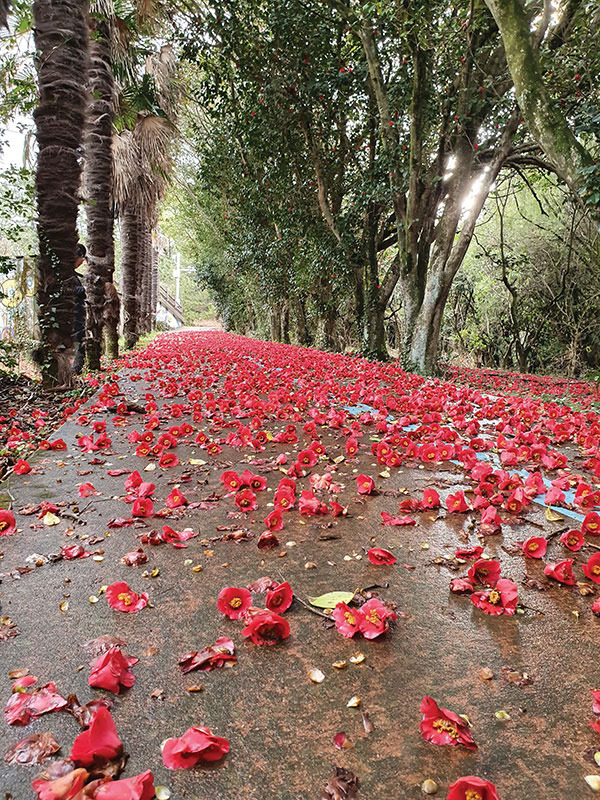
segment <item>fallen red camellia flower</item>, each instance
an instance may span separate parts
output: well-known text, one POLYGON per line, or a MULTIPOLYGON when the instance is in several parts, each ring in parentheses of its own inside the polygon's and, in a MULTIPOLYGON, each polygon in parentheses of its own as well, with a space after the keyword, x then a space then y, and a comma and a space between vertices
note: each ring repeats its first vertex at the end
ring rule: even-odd
POLYGON ((486 780, 473 776, 466 776, 460 778, 449 787, 447 800, 500 800, 494 784, 486 780))
POLYGON ((423 715, 423 719, 420 725, 421 735, 425 740, 438 745, 448 745, 453 746, 462 745, 469 749, 478 749, 470 734, 466 722, 462 717, 447 709, 439 707, 432 697, 424 696, 419 709, 423 715))
POLYGON ((590 557, 587 563, 582 565, 582 569, 587 578, 596 583, 600 583, 600 552, 596 552, 590 557))
POLYGON ((566 585, 574 585, 576 581, 572 569, 572 565, 574 560, 570 558, 557 563, 548 563, 544 569, 544 574, 548 577, 550 577, 566 585))
POLYGON ((543 537, 530 537, 522 543, 522 548, 525 555, 529 558, 534 558, 538 559, 543 557, 546 553, 547 547, 547 540, 543 537))
POLYGON ((117 734, 115 723, 110 713, 105 707, 101 706, 95 712, 88 729, 79 734, 75 740, 69 758, 78 765, 87 766, 92 765, 95 761, 105 759, 110 760, 120 755, 122 751, 122 744, 117 734))
POLYGON ((392 565, 396 563, 397 559, 391 551, 381 548, 372 548, 368 550, 367 555, 370 562, 375 565, 392 565))
POLYGON ((291 605, 293 601, 293 592, 288 582, 284 582, 266 591, 267 593, 265 604, 268 610, 278 613, 284 613, 291 605))
POLYGON ((570 551, 579 551, 585 542, 583 531, 576 529, 571 529, 573 530, 566 531, 560 536, 560 540, 570 551))
POLYGON ((193 768, 199 761, 217 761, 229 752, 230 744, 228 740, 222 737, 215 736, 208 728, 194 726, 189 728, 181 737, 167 739, 163 746, 162 757, 164 765, 170 770, 193 768))
POLYGON ((121 685, 128 688, 134 685, 135 677, 130 668, 138 662, 138 658, 126 656, 119 647, 114 646, 110 648, 93 662, 91 672, 88 678, 88 686, 104 689, 119 694, 121 685))
POLYGON ((486 613, 492 615, 514 615, 518 599, 518 590, 516 584, 507 579, 500 578, 497 582, 494 587, 484 591, 475 592, 471 595, 471 599, 474 605, 486 613))
POLYGON ((16 523, 14 515, 11 511, 0 509, 0 536, 15 534, 16 530, 16 523))
POLYGON ((124 612, 136 612, 141 610, 147 606, 149 598, 146 592, 139 594, 132 590, 125 581, 120 581, 107 586, 106 593, 107 600, 111 608, 124 612))
POLYGON ((333 610, 332 617, 336 625, 336 629, 346 638, 352 638, 359 630, 359 625, 362 615, 361 610, 352 608, 345 603, 339 602, 333 610))
POLYGON ((375 484, 373 479, 369 476, 363 474, 359 474, 356 478, 357 492, 362 495, 363 494, 368 495, 372 494, 375 488, 375 484))
POLYGON ((217 609, 222 613, 231 619, 238 619, 242 617, 247 609, 251 606, 252 602, 251 594, 247 589, 234 587, 224 587, 219 594, 217 602, 217 609))
POLYGON ((272 645, 278 643, 282 640, 288 638, 290 634, 290 627, 287 621, 281 616, 268 610, 257 610, 247 621, 247 625, 241 632, 244 637, 249 638, 255 645, 272 645))
POLYGON ((396 620, 396 613, 389 608, 376 598, 372 598, 363 604, 360 610, 359 625, 359 629, 363 636, 368 639, 373 639, 386 632, 389 628, 389 620, 396 620))

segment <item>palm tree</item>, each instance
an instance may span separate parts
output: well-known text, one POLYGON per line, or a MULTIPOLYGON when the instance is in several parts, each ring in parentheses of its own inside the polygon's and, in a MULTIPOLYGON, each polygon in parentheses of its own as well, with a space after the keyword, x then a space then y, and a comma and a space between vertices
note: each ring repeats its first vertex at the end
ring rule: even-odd
MULTIPOLYGON (((95 370, 100 368, 102 333, 106 322, 118 323, 118 309, 106 315, 103 308, 108 301, 112 306, 119 297, 106 286, 112 282, 114 270, 114 212, 112 196, 113 172, 112 140, 115 112, 115 85, 112 61, 113 38, 111 28, 114 24, 114 11, 110 2, 96 3, 95 13, 90 20, 90 59, 89 78, 90 100, 84 141, 85 151, 84 185, 86 198, 88 263, 89 267, 86 280, 87 315, 86 320, 86 353, 88 368, 95 370)), ((111 332, 107 337, 107 351, 110 358, 118 355, 118 337, 113 329, 107 325, 111 332)))
POLYGON ((145 113, 140 114, 133 130, 123 132, 115 138, 114 146, 115 162, 115 198, 121 226, 122 261, 122 294, 124 314, 123 330, 126 348, 134 347, 139 336, 144 330, 147 314, 143 301, 152 280, 151 248, 152 242, 152 229, 156 222, 158 204, 164 193, 171 162, 169 153, 174 134, 174 126, 167 118, 145 113))
POLYGON ((80 159, 87 98, 85 85, 88 66, 89 33, 88 22, 88 0, 33 0, 34 38, 37 52, 36 65, 38 75, 39 99, 34 115, 38 148, 36 184, 39 247, 37 301, 42 343, 38 355, 45 384, 70 383, 71 371, 68 355, 73 343, 72 337, 75 302, 74 268, 78 238, 76 227, 81 173, 80 159))
POLYGON ((10 0, 0 0, 0 27, 8 27, 7 19, 10 7, 10 0))
POLYGON ((124 315, 123 330, 127 349, 134 346, 140 334, 151 330, 156 302, 152 232, 158 220, 158 205, 164 194, 171 165, 170 152, 175 133, 174 122, 179 94, 177 83, 174 79, 176 64, 171 47, 166 46, 146 60, 146 73, 136 101, 139 107, 141 97, 146 99, 146 109, 140 112, 131 130, 125 130, 114 139, 115 172, 115 198, 120 221, 122 250, 122 291, 124 315))

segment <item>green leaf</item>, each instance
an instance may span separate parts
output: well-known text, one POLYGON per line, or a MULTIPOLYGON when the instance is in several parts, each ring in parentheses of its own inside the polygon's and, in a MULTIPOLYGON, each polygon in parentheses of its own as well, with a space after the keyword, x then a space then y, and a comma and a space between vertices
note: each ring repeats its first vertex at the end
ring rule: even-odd
POLYGON ((356 592, 340 591, 333 591, 319 596, 313 597, 309 596, 308 600, 311 605, 322 608, 334 608, 339 603, 344 603, 348 604, 354 597, 356 592))

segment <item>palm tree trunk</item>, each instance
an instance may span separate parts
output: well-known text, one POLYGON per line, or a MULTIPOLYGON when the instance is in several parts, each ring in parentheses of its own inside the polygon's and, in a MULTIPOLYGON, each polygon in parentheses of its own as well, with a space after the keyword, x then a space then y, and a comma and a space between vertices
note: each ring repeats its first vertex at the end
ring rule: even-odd
POLYGON ((117 358, 119 354, 119 336, 118 331, 120 320, 120 299, 116 288, 112 282, 105 283, 105 290, 103 320, 105 344, 105 355, 111 361, 117 358))
POLYGON ((138 214, 130 208, 125 207, 121 219, 122 263, 122 294, 124 314, 123 329, 126 350, 134 347, 138 339, 138 328, 140 309, 138 279, 138 266, 140 259, 140 222, 138 214))
POLYGON ((91 96, 84 142, 85 150, 85 185, 87 205, 88 251, 89 268, 86 284, 87 313, 86 324, 86 351, 88 367, 94 370, 100 369, 100 362, 105 296, 105 284, 112 282, 114 270, 114 224, 112 194, 113 168, 112 147, 112 133, 114 113, 114 81, 110 53, 109 25, 105 19, 96 19, 92 24, 92 36, 90 44, 90 66, 89 81, 91 96))
POLYGON ((38 74, 39 100, 34 116, 38 146, 36 185, 39 247, 37 300, 41 339, 40 364, 45 384, 68 383, 72 374, 68 356, 72 348, 75 301, 74 267, 78 237, 76 228, 81 171, 80 158, 86 107, 86 83, 89 37, 87 0, 36 0, 33 4, 35 45, 37 51, 36 66, 38 74))
POLYGON ((158 248, 153 247, 152 252, 152 284, 151 307, 151 328, 153 331, 156 327, 156 312, 158 292, 159 274, 159 253, 158 248))

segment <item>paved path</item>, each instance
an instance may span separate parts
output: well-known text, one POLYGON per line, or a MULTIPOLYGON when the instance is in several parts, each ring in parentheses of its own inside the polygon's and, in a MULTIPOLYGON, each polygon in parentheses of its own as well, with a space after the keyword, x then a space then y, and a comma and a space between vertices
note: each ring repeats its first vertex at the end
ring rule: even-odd
MULTIPOLYGON (((5 703, 11 696, 10 670, 28 670, 43 684, 53 680, 62 696, 75 692, 82 703, 107 693, 88 687, 89 665, 83 643, 106 633, 125 639, 127 653, 137 657, 135 686, 112 698, 112 714, 129 759, 122 778, 151 769, 157 785, 166 786, 176 800, 302 800, 319 797, 334 764, 351 769, 361 780, 361 799, 421 798, 421 782, 433 778, 445 799, 449 784, 464 775, 478 775, 495 783, 501 800, 556 800, 591 795, 583 776, 600 771, 591 757, 598 747, 589 691, 598 685, 598 621, 590 609, 594 598, 544 578, 543 565, 570 555, 583 564, 594 549, 569 554, 555 537, 543 562, 525 558, 514 542, 563 529, 567 523, 547 521, 541 507, 531 506, 482 543, 518 587, 521 614, 493 617, 480 612, 467 596, 450 593, 449 582, 469 569, 452 558, 457 546, 476 545, 479 514, 414 511, 415 526, 381 526, 380 511, 399 516, 398 501, 406 497, 421 498, 424 487, 435 487, 441 496, 473 486, 462 468, 448 462, 424 465, 414 459, 387 471, 371 454, 372 441, 380 437, 372 417, 361 417, 358 457, 342 459, 352 416, 344 407, 395 396, 386 413, 421 423, 439 402, 444 425, 449 410, 469 398, 404 377, 397 367, 370 365, 357 359, 251 341, 215 332, 162 335, 143 354, 125 359, 114 400, 130 404, 121 421, 99 406, 99 396, 57 432, 67 450, 39 452, 34 473, 10 478, 13 510, 46 501, 58 505, 58 524, 48 526, 35 515, 16 514, 19 533, 1 539, 2 613, 12 619, 20 634, 0 643, 0 691, 5 703), (330 591, 374 587, 381 599, 396 604, 399 616, 387 634, 373 640, 343 638, 330 623, 296 600, 286 615, 292 635, 273 647, 259 647, 241 638, 242 623, 226 619, 216 608, 217 595, 224 586, 242 587, 263 576, 289 581, 299 600, 330 591), (314 428, 327 453, 308 473, 331 472, 349 516, 287 514, 275 549, 256 547, 282 473, 275 457, 287 454, 286 470, 310 441, 302 430, 316 407, 323 415, 314 428), (190 725, 203 725, 232 743, 228 757, 211 766, 169 772, 162 763, 160 745, 167 737, 180 736, 190 725), (478 750, 436 746, 421 739, 419 705, 424 695, 469 718, 478 750), (166 497, 178 483, 191 506, 120 528, 110 527, 110 519, 130 517, 124 486, 128 473, 136 469, 155 486, 154 509, 164 509, 166 497), (187 421, 194 433, 177 437, 178 466, 160 469, 156 456, 136 456, 131 431, 142 432, 153 411, 141 412, 149 392, 156 399, 159 422, 153 437, 187 421), (233 638, 238 658, 234 668, 182 674, 177 661, 185 653, 213 643, 219 635, 233 638), (248 469, 267 478, 268 490, 257 493, 258 510, 242 516, 219 482, 222 471, 248 469), (267 442, 259 453, 237 441, 213 455, 193 440, 201 429, 214 441, 235 437, 239 425, 274 436, 294 424, 299 442, 267 442), (149 595, 151 606, 131 615, 110 609, 101 587, 123 580, 149 595), (165 525, 198 532, 185 549, 140 544, 140 537, 165 525), (106 419, 110 447, 84 454, 76 439, 106 419), (373 566, 364 553, 372 546, 388 548, 399 558, 394 566, 373 566), (47 557, 78 543, 95 556, 73 561, 47 557), (372 475, 380 492, 377 496, 357 495, 356 474, 372 475), (148 563, 127 567, 120 558, 142 545, 148 563), (78 485, 89 481, 102 495, 79 498, 78 485), (348 749, 335 749, 334 736, 343 730, 352 742, 348 749), (530 685, 517 685, 515 671, 532 677, 530 685), (325 681, 314 684, 307 673, 321 669, 325 681), (374 729, 367 734, 360 714, 367 713, 374 729), (226 541, 241 530, 249 540, 226 541), (353 695, 360 698, 359 708, 346 707, 353 695), (348 660, 359 652, 366 657, 357 665, 348 660), (493 672, 492 680, 482 679, 482 667, 493 672), (19 569, 37 563, 33 570, 20 575, 19 569)), ((19 728, 2 723, 5 749, 34 732, 52 731, 65 759, 80 728, 71 714, 55 711, 19 728)), ((30 785, 44 767, 1 764, 0 798, 33 799, 30 785)), ((583 460, 572 445, 570 465, 579 469, 583 460)), ((298 490, 310 488, 308 476, 297 478, 298 490)), ((495 436, 494 423, 483 424, 482 434, 495 436)), ((329 504, 334 496, 325 491, 316 496, 329 504)))

